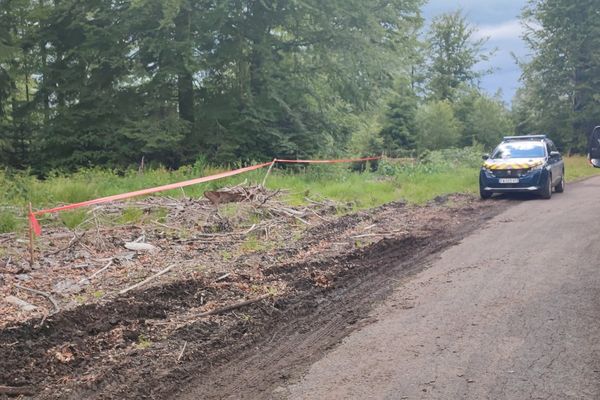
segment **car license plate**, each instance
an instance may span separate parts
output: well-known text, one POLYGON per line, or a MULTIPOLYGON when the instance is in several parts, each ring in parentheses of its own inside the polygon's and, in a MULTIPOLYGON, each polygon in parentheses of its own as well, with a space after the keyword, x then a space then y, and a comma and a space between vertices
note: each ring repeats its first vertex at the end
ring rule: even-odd
POLYGON ((502 184, 517 184, 519 183, 519 179, 517 178, 501 178, 500 180, 499 178, 499 183, 502 184))

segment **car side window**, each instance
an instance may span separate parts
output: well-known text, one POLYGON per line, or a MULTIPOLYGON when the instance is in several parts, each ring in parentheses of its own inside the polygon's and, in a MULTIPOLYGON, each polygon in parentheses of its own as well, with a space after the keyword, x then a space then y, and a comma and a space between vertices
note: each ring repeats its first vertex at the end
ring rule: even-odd
POLYGON ((552 150, 552 145, 550 141, 546 142, 547 155, 550 156, 550 154, 552 150))

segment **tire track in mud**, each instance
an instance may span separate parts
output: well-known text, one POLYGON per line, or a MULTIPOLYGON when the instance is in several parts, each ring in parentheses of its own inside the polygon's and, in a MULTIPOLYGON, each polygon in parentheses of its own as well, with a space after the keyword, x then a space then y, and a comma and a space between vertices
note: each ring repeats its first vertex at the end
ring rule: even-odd
MULTIPOLYGON (((178 282, 133 293, 103 305, 82 306, 62 313, 38 328, 35 321, 0 331, 0 383, 13 386, 32 385, 37 391, 35 398, 48 399, 228 398, 273 398, 272 390, 281 383, 299 376, 306 366, 319 358, 349 333, 364 324, 371 308, 386 296, 397 281, 418 272, 439 251, 453 244, 504 208, 496 203, 494 207, 480 205, 456 209, 451 223, 425 227, 406 237, 385 239, 367 247, 343 254, 330 255, 313 262, 294 262, 266 267, 263 272, 267 281, 285 280, 293 290, 285 296, 253 305, 236 314, 189 321, 176 330, 166 333, 159 328, 161 322, 201 307, 206 296, 218 302, 245 295, 234 287, 216 288, 201 280, 178 282), (332 283, 327 287, 317 287, 312 278, 315 273, 327 274, 332 283), (187 350, 179 363, 176 358, 185 343, 187 350), (152 343, 148 348, 139 348, 141 338, 152 343)), ((323 240, 332 239, 369 217, 352 215, 320 227, 294 246, 292 253, 296 254, 323 240)), ((381 207, 384 212, 398 212, 402 205, 381 207)))
POLYGON ((211 370, 208 375, 191 381, 190 385, 174 393, 166 394, 165 398, 189 400, 198 398, 209 399, 277 399, 278 387, 299 378, 308 366, 323 356, 325 352, 336 346, 348 334, 370 322, 369 311, 387 296, 398 283, 423 269, 441 251, 457 243, 466 235, 474 230, 484 221, 491 218, 502 210, 496 209, 480 215, 451 231, 439 230, 426 237, 381 241, 362 253, 346 261, 355 264, 351 273, 340 275, 336 288, 329 292, 323 292, 318 295, 307 293, 292 301, 284 311, 289 315, 276 321, 280 324, 273 337, 255 344, 249 351, 238 355, 222 366, 211 370))

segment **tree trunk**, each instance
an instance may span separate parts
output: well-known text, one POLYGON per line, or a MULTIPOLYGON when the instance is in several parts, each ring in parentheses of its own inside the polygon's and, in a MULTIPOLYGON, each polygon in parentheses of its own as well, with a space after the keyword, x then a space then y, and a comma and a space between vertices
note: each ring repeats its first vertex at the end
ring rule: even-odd
POLYGON ((190 4, 186 2, 182 6, 178 15, 175 19, 175 38, 177 49, 177 66, 178 72, 177 81, 179 117, 192 125, 189 129, 193 129, 193 124, 195 120, 194 109, 194 98, 193 77, 187 64, 190 50, 191 22, 191 13, 190 4))

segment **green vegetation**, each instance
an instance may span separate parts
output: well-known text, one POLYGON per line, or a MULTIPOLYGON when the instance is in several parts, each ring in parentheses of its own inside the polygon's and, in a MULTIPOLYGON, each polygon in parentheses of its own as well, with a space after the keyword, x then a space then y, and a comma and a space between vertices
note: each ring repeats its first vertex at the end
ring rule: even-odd
POLYGON ((549 134, 563 152, 585 152, 588 139, 594 126, 600 125, 600 75, 600 23, 597 0, 581 0, 574 2, 570 0, 529 0, 521 18, 526 26, 525 40, 531 51, 532 59, 521 62, 524 86, 518 92, 513 106, 515 122, 519 133, 529 133, 536 132, 549 134))
POLYGON ((364 119, 375 112, 396 78, 408 75, 422 25, 420 10, 423 0, 327 0, 280 1, 270 0, 132 0, 95 2, 75 0, 48 1, 22 0, 0 2, 0 164, 20 169, 32 168, 35 173, 45 175, 56 169, 72 171, 82 167, 99 166, 124 169, 135 164, 178 166, 188 164, 201 156, 216 164, 286 157, 341 153, 350 136, 364 119))
MULTIPOLYGON (((477 176, 483 150, 479 148, 465 148, 426 152, 417 162, 381 160, 376 171, 357 172, 345 165, 327 165, 273 170, 266 184, 270 190, 284 189, 283 200, 292 205, 305 205, 309 200, 331 199, 339 203, 341 214, 374 207, 390 202, 400 200, 421 204, 441 195, 453 193, 477 193, 478 187, 477 176)), ((76 187, 80 182, 88 180, 96 183, 89 186, 87 195, 91 198, 117 193, 115 187, 124 192, 139 189, 141 184, 126 174, 122 176, 104 170, 84 170, 69 177, 56 176, 44 181, 37 180, 25 174, 12 175, 0 174, 0 181, 4 182, 9 190, 0 193, 0 204, 21 209, 20 213, 8 208, 0 212, 0 233, 16 231, 26 225, 25 211, 30 197, 40 202, 34 204, 36 209, 67 203, 73 199, 73 190, 68 186, 71 180, 76 187), (53 193, 46 197, 43 193, 53 193)), ((201 197, 205 190, 242 183, 255 184, 261 183, 267 170, 260 170, 251 173, 211 183, 187 188, 186 196, 201 197)), ((160 220, 164 221, 168 211, 163 208, 154 209, 146 216, 139 208, 127 206, 120 217, 108 223, 124 224, 160 220)), ((160 168, 147 171, 140 179, 148 186, 195 177, 192 169, 186 168, 171 173, 160 168)), ((600 172, 590 167, 585 156, 565 157, 567 180, 571 182, 600 172)), ((58 223, 71 228, 77 227, 91 217, 85 208, 42 218, 44 224, 58 223)), ((252 212, 242 210, 235 204, 227 204, 219 206, 219 211, 224 217, 243 219, 247 224, 259 223, 259 216, 252 212)), ((247 251, 254 251, 259 244, 251 238, 242 246, 247 251)), ((183 197, 181 190, 157 194, 183 197)), ((223 258, 232 258, 232 254, 224 251, 223 258)), ((76 197, 79 201, 89 198, 76 197)))
POLYGON ((6 233, 15 231, 18 228, 19 222, 16 217, 14 212, 6 211, 0 211, 0 233, 6 233))
POLYGON ((592 168, 589 163, 586 157, 580 156, 565 157, 565 177, 568 182, 573 182, 594 175, 598 175, 600 172, 600 170, 592 168))
POLYGON ((128 224, 140 222, 144 213, 142 212, 144 211, 139 208, 135 207, 128 207, 123 210, 123 211, 121 216, 119 220, 122 224, 128 224))
MULTIPOLYGON (((59 215, 60 220, 68 229, 73 229, 81 225, 85 221, 86 217, 86 209, 79 209, 77 210, 61 212, 59 215)), ((68 196, 69 193, 65 194, 68 196)))
POLYGON ((148 348, 152 346, 152 344, 151 340, 144 335, 140 334, 138 338, 137 343, 136 345, 137 349, 143 350, 148 348))
MULTIPOLYGON (((296 158, 383 154, 392 157, 419 157, 417 164, 380 163, 379 170, 357 173, 343 166, 276 169, 270 178, 269 187, 289 190, 286 201, 302 205, 308 197, 325 197, 341 202, 340 212, 371 207, 399 199, 420 203, 447 192, 476 192, 477 151, 442 150, 459 147, 493 146, 504 134, 548 133, 565 153, 583 152, 586 136, 600 114, 600 26, 595 1, 530 0, 522 15, 533 59, 522 64, 524 82, 511 111, 498 94, 491 96, 479 90, 480 78, 494 72, 477 69, 493 53, 486 50, 486 40, 459 10, 437 16, 426 28, 420 13, 424 0, 308 0, 298 1, 202 0, 125 0, 117 2, 47 1, 19 0, 0 4, 0 167, 0 204, 25 208, 30 201, 37 208, 83 200, 176 182, 278 157, 296 158)), ((169 192, 163 195, 199 197, 207 190, 243 182, 261 182, 265 170, 243 176, 169 192)), ((167 210, 152 211, 148 214, 129 206, 113 223, 164 222, 167 210)), ((73 229, 89 219, 86 209, 47 218, 73 229)), ((24 213, 0 212, 0 232, 13 231, 24 225, 24 213)), ((593 172, 581 158, 568 159, 567 178, 576 180, 593 172)), ((238 217, 236 206, 222 206, 222 215, 238 217)), ((240 215, 250 221, 259 217, 240 215)))

